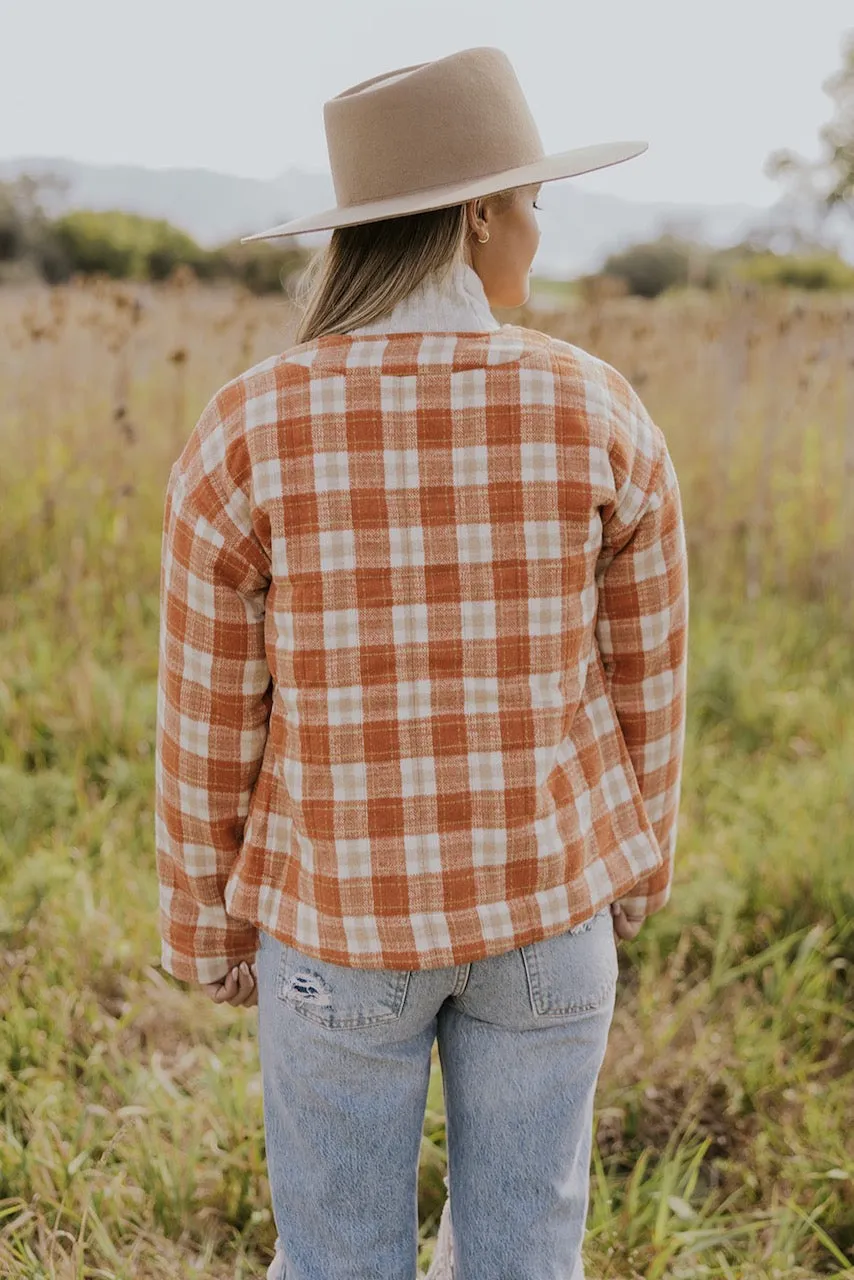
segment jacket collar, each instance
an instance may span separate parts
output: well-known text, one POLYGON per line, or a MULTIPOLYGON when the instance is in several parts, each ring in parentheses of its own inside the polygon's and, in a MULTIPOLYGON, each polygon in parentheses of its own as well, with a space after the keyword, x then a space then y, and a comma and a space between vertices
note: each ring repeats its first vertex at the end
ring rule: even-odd
POLYGON ((353 334, 382 334, 394 332, 420 332, 453 331, 462 332, 495 330, 501 327, 491 312, 481 280, 473 268, 464 262, 456 262, 441 281, 432 276, 424 280, 388 313, 377 320, 349 331, 353 334))

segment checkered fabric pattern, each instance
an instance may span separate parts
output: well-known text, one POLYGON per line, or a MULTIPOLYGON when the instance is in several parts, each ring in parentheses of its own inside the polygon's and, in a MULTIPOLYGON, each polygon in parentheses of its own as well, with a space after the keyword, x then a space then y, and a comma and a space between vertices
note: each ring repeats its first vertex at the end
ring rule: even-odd
POLYGON ((688 572, 679 491, 664 437, 625 378, 603 360, 535 330, 505 324, 493 332, 323 336, 256 365, 221 388, 208 403, 169 476, 164 515, 156 772, 156 845, 164 968, 179 979, 210 982, 255 953, 259 926, 307 954, 353 967, 420 969, 469 962, 562 932, 617 898, 631 915, 648 916, 670 900, 684 734, 688 572))

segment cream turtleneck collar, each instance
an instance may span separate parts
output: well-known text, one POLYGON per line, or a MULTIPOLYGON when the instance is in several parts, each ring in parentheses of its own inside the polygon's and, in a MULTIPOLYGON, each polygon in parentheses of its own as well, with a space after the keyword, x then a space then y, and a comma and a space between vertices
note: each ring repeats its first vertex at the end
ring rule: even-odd
POLYGON ((502 327, 492 314, 481 280, 472 266, 456 261, 441 281, 434 276, 426 278, 389 312, 378 320, 348 331, 352 334, 382 334, 394 332, 463 332, 495 330, 502 327))

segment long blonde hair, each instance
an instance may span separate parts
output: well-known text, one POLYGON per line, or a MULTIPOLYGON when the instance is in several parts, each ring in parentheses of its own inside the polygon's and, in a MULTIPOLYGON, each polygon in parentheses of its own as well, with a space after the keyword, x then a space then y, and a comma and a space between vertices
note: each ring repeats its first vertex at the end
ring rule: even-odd
MULTIPOLYGON (((295 300, 302 313, 295 339, 297 345, 325 334, 343 333, 381 318, 431 274, 440 279, 458 262, 464 261, 467 236, 467 202, 457 205, 333 230, 329 243, 314 255, 297 281, 295 300)), ((517 187, 481 198, 477 205, 489 203, 501 212, 515 200, 517 187)))

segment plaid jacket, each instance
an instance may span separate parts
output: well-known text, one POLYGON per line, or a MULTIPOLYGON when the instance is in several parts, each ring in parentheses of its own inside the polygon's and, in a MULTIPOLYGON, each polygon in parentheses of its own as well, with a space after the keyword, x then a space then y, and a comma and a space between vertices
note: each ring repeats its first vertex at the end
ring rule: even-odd
POLYGON ((210 982, 255 953, 259 926, 307 954, 358 968, 433 968, 484 958, 564 931, 617 898, 632 915, 650 915, 670 899, 685 724, 687 568, 679 489, 664 438, 626 379, 598 357, 535 330, 505 324, 492 332, 322 336, 260 363, 223 386, 208 403, 169 476, 164 511, 156 764, 156 842, 163 967, 179 979, 210 982))

